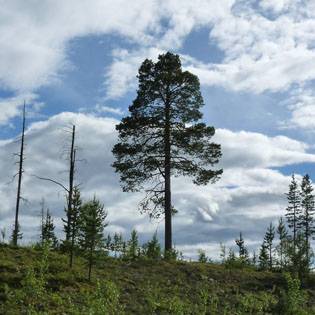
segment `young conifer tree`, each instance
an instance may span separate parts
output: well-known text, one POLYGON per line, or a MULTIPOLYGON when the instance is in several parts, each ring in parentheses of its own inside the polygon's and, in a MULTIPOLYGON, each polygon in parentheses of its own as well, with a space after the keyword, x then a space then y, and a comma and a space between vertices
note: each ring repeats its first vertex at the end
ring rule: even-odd
POLYGON ((295 255, 297 248, 297 241, 299 229, 299 222, 301 214, 301 202, 300 193, 297 182, 293 173, 291 182, 289 186, 289 192, 285 195, 287 195, 288 207, 287 205, 286 211, 287 211, 285 215, 288 223, 288 227, 290 228, 292 232, 293 250, 293 254, 295 255))
POLYGON ((264 239, 264 243, 267 248, 268 254, 268 259, 269 269, 272 270, 273 266, 273 242, 275 235, 275 228, 271 222, 266 232, 264 239))
POLYGON ((78 241, 79 227, 79 221, 82 204, 81 194, 79 188, 74 186, 73 191, 73 196, 71 199, 72 204, 69 208, 70 214, 69 212, 67 223, 66 223, 68 227, 69 231, 69 238, 70 238, 68 243, 69 245, 69 264, 70 268, 72 267, 73 263, 74 252, 78 241))
POLYGON ((248 263, 249 259, 248 251, 246 247, 245 246, 244 240, 242 234, 242 232, 240 232, 240 234, 239 239, 236 239, 235 242, 238 247, 239 251, 239 257, 244 263, 248 263))
POLYGON ((55 234, 55 226, 52 219, 49 209, 47 209, 46 214, 46 216, 44 220, 44 223, 42 231, 42 238, 41 236, 42 242, 43 244, 48 243, 54 248, 56 248, 58 244, 58 242, 57 238, 55 234))
POLYGON ((127 254, 128 258, 132 260, 136 259, 139 255, 139 247, 138 234, 136 230, 134 228, 131 233, 131 236, 129 242, 128 240, 127 249, 127 254))
POLYGON ((299 222, 299 227, 303 236, 304 236, 305 246, 306 261, 308 262, 308 265, 310 265, 311 247, 311 239, 315 232, 315 223, 314 216, 315 212, 314 197, 312 184, 309 175, 306 174, 302 179, 301 188, 301 207, 302 209, 299 222))
POLYGON ((95 198, 83 204, 81 208, 80 216, 79 243, 82 250, 84 254, 88 261, 88 279, 91 280, 91 275, 92 267, 95 262, 96 258, 96 251, 102 248, 104 244, 104 234, 103 236, 104 228, 108 225, 105 221, 108 213, 104 210, 104 206, 95 198))
POLYGON ((157 233, 155 232, 151 240, 144 245, 144 253, 146 257, 150 259, 157 260, 161 258, 161 247, 157 237, 157 233))
POLYGON ((23 233, 21 233, 21 228, 19 222, 16 227, 15 225, 14 225, 11 236, 11 240, 10 243, 14 246, 16 246, 17 242, 23 238, 23 233))
POLYGON ((279 259, 279 264, 281 269, 283 269, 286 264, 286 258, 288 243, 288 235, 285 224, 282 216, 279 220, 278 222, 277 231, 276 231, 279 237, 279 243, 277 246, 277 251, 279 259))
POLYGON ((260 247, 259 256, 259 265, 262 270, 266 270, 268 267, 268 251, 267 246, 264 241, 260 247))
POLYGON ((120 175, 123 191, 146 191, 146 196, 140 205, 140 210, 148 212, 152 218, 163 215, 165 219, 165 253, 172 251, 172 216, 175 212, 171 197, 171 176, 185 176, 192 177, 195 184, 202 185, 215 182, 222 173, 222 169, 214 169, 221 156, 221 147, 211 140, 215 132, 214 127, 208 126, 200 121, 202 117, 201 109, 204 104, 200 89, 200 84, 197 76, 187 71, 183 71, 179 56, 169 52, 159 56, 157 62, 146 59, 140 67, 138 76, 139 86, 136 97, 129 109, 130 115, 122 119, 121 123, 116 126, 119 134, 119 140, 112 150, 116 159, 113 166, 120 175))
POLYGON ((198 262, 202 263, 206 263, 208 262, 208 258, 205 251, 206 250, 198 249, 198 262))

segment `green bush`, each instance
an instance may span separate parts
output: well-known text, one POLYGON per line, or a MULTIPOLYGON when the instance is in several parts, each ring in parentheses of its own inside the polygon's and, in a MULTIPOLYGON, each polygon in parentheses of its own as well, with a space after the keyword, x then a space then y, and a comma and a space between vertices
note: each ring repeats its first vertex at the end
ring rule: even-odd
POLYGON ((238 301, 237 314, 249 314, 256 315, 261 314, 272 313, 274 306, 277 304, 278 300, 273 294, 265 292, 259 292, 257 293, 247 293, 239 297, 238 301))
POLYGON ((97 281, 96 289, 95 292, 89 292, 85 294, 86 298, 85 299, 85 306, 83 309, 83 314, 94 315, 101 315, 105 314, 112 315, 120 315, 124 314, 124 310, 119 301, 120 296, 119 291, 117 287, 114 283, 109 281, 105 281, 101 282, 97 281))
POLYGON ((284 273, 284 277, 286 281, 287 286, 287 290, 283 294, 283 302, 284 314, 291 315, 303 315, 310 314, 305 310, 306 308, 307 297, 306 293, 302 290, 301 289, 301 283, 299 279, 297 278, 293 278, 291 274, 289 273, 284 273))

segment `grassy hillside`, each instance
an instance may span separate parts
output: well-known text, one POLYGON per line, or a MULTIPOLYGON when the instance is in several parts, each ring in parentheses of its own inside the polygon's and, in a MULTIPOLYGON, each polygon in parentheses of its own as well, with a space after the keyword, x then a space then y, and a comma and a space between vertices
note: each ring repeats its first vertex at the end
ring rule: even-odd
POLYGON ((75 266, 71 271, 68 267, 68 257, 60 253, 54 252, 49 252, 47 261, 41 251, 30 248, 11 248, 7 246, 0 246, 0 314, 291 314, 285 311, 285 306, 289 303, 306 304, 302 308, 297 306, 297 311, 293 314, 315 314, 315 276, 304 284, 303 292, 295 290, 288 293, 287 285, 283 275, 279 273, 260 272, 249 269, 228 269, 222 265, 182 262, 172 262, 143 260, 137 261, 124 261, 108 257, 100 258, 93 272, 93 279, 90 283, 86 278, 87 268, 84 260, 76 257, 75 266), (308 312, 303 313, 303 309, 308 312))

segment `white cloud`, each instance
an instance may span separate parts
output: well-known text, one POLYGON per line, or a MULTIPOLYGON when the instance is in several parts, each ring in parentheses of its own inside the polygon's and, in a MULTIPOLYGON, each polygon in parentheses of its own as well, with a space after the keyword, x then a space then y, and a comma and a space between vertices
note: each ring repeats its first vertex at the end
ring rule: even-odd
POLYGON ((269 137, 263 134, 243 131, 238 132, 234 132, 224 129, 218 129, 215 138, 218 143, 222 143, 223 159, 222 158, 223 167, 227 165, 236 167, 247 168, 259 167, 261 168, 276 167, 305 162, 315 162, 315 156, 305 151, 309 148, 307 144, 300 142, 284 136, 269 137))
MULTIPOLYGON (((175 243, 180 246, 198 244, 209 240, 213 242, 228 241, 234 238, 240 229, 247 235, 253 239, 261 238, 267 222, 282 214, 285 208, 285 194, 290 178, 269 167, 281 166, 315 160, 315 156, 307 153, 308 145, 285 137, 269 137, 255 133, 243 132, 233 132, 223 129, 218 129, 215 141, 222 143, 224 173, 221 180, 215 184, 204 187, 194 186, 188 178, 177 178, 173 180, 173 195, 174 205, 179 211, 174 220, 174 235, 175 243)), ((60 219, 63 215, 64 193, 58 186, 37 180, 32 174, 53 178, 62 181, 66 181, 67 162, 60 158, 61 152, 69 137, 64 131, 66 127, 73 123, 77 125, 77 143, 79 147, 79 158, 88 161, 78 164, 77 181, 81 183, 83 198, 89 198, 95 194, 101 199, 109 213, 108 219, 111 225, 108 231, 120 231, 128 236, 132 228, 138 228, 142 240, 150 238, 157 228, 160 236, 163 231, 163 222, 150 222, 147 216, 138 214, 137 205, 143 194, 123 193, 119 185, 119 179, 110 166, 113 160, 111 149, 116 140, 115 119, 84 114, 62 113, 46 120, 32 124, 27 131, 26 138, 27 142, 25 168, 26 172, 23 182, 23 195, 29 202, 21 207, 21 225, 27 239, 33 238, 37 235, 33 225, 39 220, 39 202, 43 196, 54 217, 60 233, 62 225, 60 219)), ((16 170, 11 154, 19 149, 13 140, 0 142, 0 169, 3 179, 0 185, 0 197, 3 205, 0 211, 1 222, 10 228, 14 215, 15 183, 7 184, 16 170)))
POLYGON ((105 82, 107 98, 112 99, 118 98, 123 95, 130 90, 136 89, 138 81, 136 77, 139 66, 145 58, 147 58, 155 60, 163 51, 155 48, 147 48, 139 51, 131 52, 124 49, 122 50, 113 50, 113 62, 107 69, 106 73, 105 82))
POLYGON ((266 10, 270 10, 276 13, 279 13, 289 8, 290 3, 294 2, 290 0, 279 0, 275 1, 271 0, 261 0, 259 4, 261 8, 265 9, 266 10))
POLYGON ((94 0, 93 2, 85 0, 79 2, 74 0, 66 1, 27 2, 16 0, 2 4, 0 15, 1 26, 0 31, 1 44, 0 59, 0 81, 6 87, 13 90, 26 91, 33 90, 56 79, 57 75, 68 65, 66 50, 68 41, 76 37, 94 34, 119 33, 137 42, 145 42, 150 41, 151 37, 150 33, 156 28, 156 22, 159 16, 155 14, 157 7, 157 1, 110 1, 94 0))
POLYGON ((291 116, 289 120, 282 123, 279 127, 286 128, 301 128, 310 131, 314 132, 315 124, 315 93, 309 88, 301 87, 295 89, 291 91, 290 96, 284 103, 289 108, 291 112, 291 116))
MULTIPOLYGON (((222 50, 222 62, 218 64, 205 64, 188 56, 183 56, 185 68, 197 74, 204 86, 219 85, 231 90, 258 93, 281 91, 287 90, 295 83, 299 84, 307 82, 315 78, 315 54, 314 50, 315 38, 314 30, 315 22, 314 5, 313 1, 300 1, 282 0, 276 1, 264 0, 255 6, 252 1, 230 0, 219 1, 199 0, 197 2, 173 0, 162 1, 152 0, 148 1, 140 0, 131 2, 123 0, 113 1, 96 0, 92 1, 47 1, 39 3, 14 0, 4 3, 0 12, 0 32, 0 80, 2 87, 14 91, 19 95, 34 92, 43 85, 50 84, 60 79, 60 75, 72 65, 68 55, 68 43, 75 38, 92 35, 120 34, 138 46, 127 51, 119 47, 112 51, 113 62, 106 68, 105 77, 106 98, 118 98, 136 87, 136 78, 137 70, 144 58, 156 59, 158 54, 167 50, 178 51, 190 32, 202 27, 209 30, 209 40, 222 50)), ((8 118, 16 116, 16 106, 10 104, 11 108, 5 111, 8 118)), ((311 108, 307 107, 303 111, 309 112, 311 108)), ((303 126, 299 121, 296 126, 303 126)))
POLYGON ((21 110, 23 106, 24 102, 25 102, 28 107, 28 115, 34 115, 35 111, 37 111, 41 108, 42 104, 36 101, 37 97, 38 96, 32 93, 27 93, 29 94, 23 94, 16 96, 15 96, 8 98, 0 98, 0 125, 6 125, 10 120, 11 119, 21 114, 21 110), (30 105, 31 102, 31 107, 30 105))

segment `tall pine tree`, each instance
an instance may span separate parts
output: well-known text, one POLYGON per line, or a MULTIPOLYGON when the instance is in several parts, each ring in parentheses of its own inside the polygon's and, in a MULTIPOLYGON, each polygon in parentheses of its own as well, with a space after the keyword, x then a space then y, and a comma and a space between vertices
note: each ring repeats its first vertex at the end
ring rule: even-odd
POLYGON ((305 246, 306 261, 310 264, 311 249, 310 245, 312 237, 315 233, 314 216, 315 212, 314 201, 314 197, 312 184, 309 175, 306 174, 302 179, 301 188, 301 209, 302 209, 299 222, 299 227, 301 230, 301 234, 304 236, 305 246))
POLYGON ((297 182, 293 173, 291 182, 289 186, 289 192, 285 195, 287 195, 288 207, 287 205, 286 211, 287 211, 285 215, 288 223, 288 227, 290 228, 292 232, 293 248, 294 253, 296 252, 297 246, 297 240, 299 229, 299 221, 301 213, 301 202, 300 193, 297 182))
POLYGON ((182 70, 181 63, 179 56, 169 52, 159 56, 157 63, 147 59, 141 65, 138 76, 139 86, 136 97, 129 109, 130 115, 124 118, 116 127, 119 133, 119 140, 113 149, 116 160, 112 165, 120 175, 123 191, 134 191, 145 190, 147 196, 140 205, 141 211, 147 211, 152 217, 164 215, 165 221, 165 252, 172 251, 172 216, 175 212, 171 200, 171 176, 186 176, 193 177, 193 182, 198 185, 217 181, 223 170, 213 169, 221 157, 221 150, 219 145, 211 141, 216 129, 200 122, 202 115, 201 108, 204 104, 200 89, 200 84, 198 78, 190 72, 182 70))

